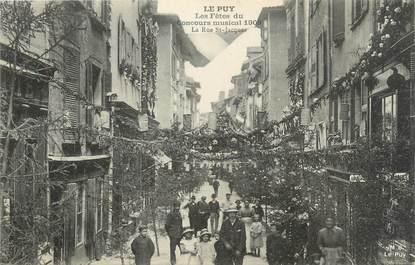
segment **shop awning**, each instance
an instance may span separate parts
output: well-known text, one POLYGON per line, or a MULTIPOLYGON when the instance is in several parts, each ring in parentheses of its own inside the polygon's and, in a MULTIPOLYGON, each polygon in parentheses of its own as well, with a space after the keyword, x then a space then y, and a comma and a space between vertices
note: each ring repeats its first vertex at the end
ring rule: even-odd
POLYGON ((76 162, 89 161, 105 159, 111 158, 112 157, 108 154, 105 154, 103 155, 82 156, 68 156, 64 157, 56 156, 49 155, 48 158, 50 161, 67 162, 76 162))

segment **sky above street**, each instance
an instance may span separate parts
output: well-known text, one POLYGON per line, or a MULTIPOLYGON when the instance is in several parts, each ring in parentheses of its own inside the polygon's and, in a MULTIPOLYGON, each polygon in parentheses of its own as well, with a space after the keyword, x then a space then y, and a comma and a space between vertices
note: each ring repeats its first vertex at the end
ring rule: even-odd
MULTIPOLYGON (((201 88, 199 91, 202 97, 199 106, 200 112, 207 112, 211 110, 210 103, 218 100, 219 91, 227 91, 233 87, 230 81, 232 76, 240 73, 241 64, 246 60, 246 48, 252 46, 260 46, 260 39, 259 30, 253 26, 246 26, 247 30, 236 39, 204 67, 196 68, 189 64, 186 64, 186 73, 201 83, 201 88)), ((204 10, 204 6, 234 6, 237 13, 243 15, 243 20, 256 20, 261 11, 262 7, 271 6, 278 6, 283 4, 283 0, 173 0, 159 0, 158 13, 171 13, 179 15, 181 21, 196 21, 196 13, 205 14, 204 10)), ((192 32, 192 26, 183 26, 186 32, 190 34, 197 34, 198 44, 205 54, 212 55, 213 51, 222 50, 223 44, 213 40, 211 34, 192 32)), ((219 14, 226 14, 224 11, 219 14)))

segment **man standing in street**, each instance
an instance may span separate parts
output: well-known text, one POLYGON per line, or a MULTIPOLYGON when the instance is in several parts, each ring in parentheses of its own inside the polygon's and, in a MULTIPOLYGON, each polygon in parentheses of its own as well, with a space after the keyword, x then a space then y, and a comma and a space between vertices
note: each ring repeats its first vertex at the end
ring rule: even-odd
POLYGON ((166 220, 165 229, 169 237, 170 241, 170 257, 171 265, 175 265, 176 263, 176 254, 175 256, 176 246, 179 246, 180 249, 180 242, 182 235, 183 228, 182 223, 182 218, 180 212, 180 204, 181 203, 177 202, 173 204, 173 211, 168 214, 166 220))
POLYGON ((138 265, 150 265, 151 258, 153 255, 155 250, 154 245, 152 241, 147 235, 147 227, 143 226, 142 226, 138 228, 139 234, 135 239, 134 239, 131 245, 131 250, 135 257, 135 264, 138 265))
POLYGON ((196 197, 193 195, 191 198, 190 202, 189 202, 182 208, 184 209, 188 209, 188 216, 190 224, 190 228, 194 230, 194 235, 196 236, 198 230, 200 225, 197 223, 199 222, 198 215, 198 209, 196 201, 196 197))
POLYGON ((231 193, 228 193, 227 192, 225 201, 222 203, 221 208, 221 209, 223 213, 223 222, 227 217, 227 211, 228 209, 236 207, 235 203, 231 201, 231 193))
POLYGON ((207 197, 206 196, 202 196, 200 201, 197 203, 197 207, 199 212, 200 230, 203 229, 207 229, 208 225, 208 220, 210 215, 210 211, 208 203, 206 201, 207 197))
POLYGON ((210 216, 210 220, 211 230, 212 234, 216 233, 218 228, 219 214, 219 212, 220 208, 219 203, 216 199, 217 194, 212 194, 212 199, 209 203, 210 216))
POLYGON ((230 265, 242 265, 243 263, 244 255, 246 250, 245 225, 241 221, 237 219, 237 212, 238 212, 235 208, 231 208, 227 210, 228 218, 223 222, 220 233, 220 237, 229 253, 230 256, 229 261, 231 258, 232 262, 230 265))
POLYGON ((325 261, 324 265, 337 265, 344 257, 345 235, 343 230, 335 225, 335 221, 332 217, 328 217, 325 221, 325 228, 321 229, 318 233, 317 243, 320 249, 322 254, 325 261))
POLYGON ((217 197, 218 194, 218 190, 220 185, 220 181, 219 183, 218 179, 215 179, 212 185, 214 189, 214 192, 217 197))

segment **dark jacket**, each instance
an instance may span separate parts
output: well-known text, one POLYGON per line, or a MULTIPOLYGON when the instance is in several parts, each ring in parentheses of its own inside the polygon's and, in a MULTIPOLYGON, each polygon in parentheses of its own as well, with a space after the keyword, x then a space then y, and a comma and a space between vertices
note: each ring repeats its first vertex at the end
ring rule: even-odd
POLYGON ((135 261, 136 265, 150 265, 150 261, 152 256, 153 256, 155 248, 153 243, 151 239, 147 237, 145 238, 139 236, 134 239, 131 245, 131 248, 132 252, 135 256, 135 261))
POLYGON ((182 237, 183 226, 182 225, 182 218, 180 214, 181 213, 170 212, 167 216, 165 227, 165 229, 169 237, 178 239, 182 237))
POLYGON ((232 264, 232 255, 233 255, 232 251, 227 250, 223 241, 221 240, 219 240, 215 242, 214 247, 216 252, 215 265, 227 265, 232 264))
POLYGON ((246 241, 245 226, 238 218, 233 225, 229 219, 226 219, 223 223, 221 228, 220 235, 221 240, 228 243, 232 246, 233 252, 238 251, 239 251, 243 254, 245 253, 246 249, 246 241))
POLYGON ((189 218, 190 216, 194 217, 198 215, 198 207, 196 202, 191 202, 187 203, 184 207, 185 209, 187 208, 189 209, 188 214, 189 218))
POLYGON ((206 219, 208 219, 210 215, 210 209, 208 203, 203 201, 199 201, 197 204, 198 209, 200 216, 206 219))
POLYGON ((291 250, 289 245, 289 241, 285 238, 278 234, 272 234, 268 236, 267 235, 266 244, 266 254, 267 260, 269 264, 272 264, 276 262, 282 263, 286 263, 293 262, 293 254, 291 250))

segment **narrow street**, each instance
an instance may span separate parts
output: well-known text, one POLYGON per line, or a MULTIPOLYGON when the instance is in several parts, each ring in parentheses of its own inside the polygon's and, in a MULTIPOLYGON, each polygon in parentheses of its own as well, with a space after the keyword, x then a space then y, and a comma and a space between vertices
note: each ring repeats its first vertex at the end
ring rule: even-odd
MULTIPOLYGON (((159 244, 160 256, 155 255, 152 260, 152 265, 169 265, 169 241, 167 237, 163 236, 164 237, 159 238, 159 244)), ((259 257, 246 256, 244 260, 244 265, 263 265, 267 264, 263 250, 261 254, 262 257, 258 258, 259 257)), ((111 257, 105 257, 101 260, 93 263, 90 265, 121 265, 121 260, 118 254, 117 256, 111 257)), ((205 196, 209 199, 213 191, 213 187, 206 182, 198 191, 194 193, 194 194, 199 201, 201 196, 205 196)), ((220 180, 220 185, 218 195, 218 199, 220 203, 225 199, 225 195, 230 192, 227 182, 220 180)), ((128 253, 125 262, 126 265, 134 265, 134 260, 129 246, 130 242, 128 244, 128 253)), ((188 226, 189 222, 186 210, 182 210, 183 224, 184 227, 188 226)), ((234 192, 231 198, 234 201, 240 199, 240 196, 234 192)), ((151 237, 154 243, 155 241, 154 232, 151 232, 151 237)), ((223 223, 222 222, 222 212, 221 214, 219 224, 223 223)), ((188 201, 182 201, 182 207, 186 202, 188 201)), ((175 255, 180 255, 178 249, 175 255)), ((180 265, 185 265, 183 264, 177 264, 180 265)))

